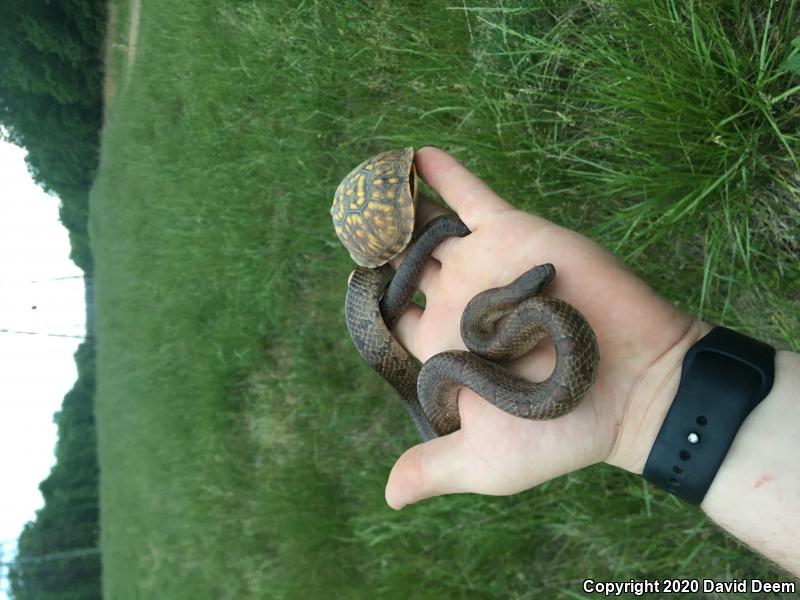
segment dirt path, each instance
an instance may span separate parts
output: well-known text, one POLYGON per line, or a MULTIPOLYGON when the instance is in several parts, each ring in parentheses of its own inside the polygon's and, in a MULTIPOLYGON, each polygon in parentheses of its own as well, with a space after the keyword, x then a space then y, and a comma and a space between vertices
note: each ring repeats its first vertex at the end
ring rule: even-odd
POLYGON ((141 0, 131 0, 127 50, 127 58, 126 81, 129 79, 136 56, 136 52, 138 45, 139 26, 141 9, 141 0))
POLYGON ((139 26, 141 7, 141 0, 131 0, 128 26, 127 43, 118 43, 114 41, 117 36, 119 25, 119 17, 117 8, 113 1, 108 1, 108 11, 106 37, 106 45, 104 54, 105 72, 103 87, 104 102, 107 113, 117 92, 118 82, 115 77, 113 65, 115 51, 125 52, 126 61, 125 74, 125 84, 129 81, 136 56, 138 46, 139 26))

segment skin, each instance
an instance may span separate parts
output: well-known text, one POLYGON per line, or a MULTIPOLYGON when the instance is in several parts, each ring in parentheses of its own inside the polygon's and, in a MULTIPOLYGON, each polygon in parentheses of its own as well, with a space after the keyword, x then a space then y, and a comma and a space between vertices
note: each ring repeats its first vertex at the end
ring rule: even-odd
MULTIPOLYGON (((558 274, 547 292, 577 307, 596 331, 601 357, 597 382, 586 399, 574 412, 553 421, 530 421, 505 414, 466 388, 459 390, 460 431, 410 448, 395 463, 386 486, 386 501, 394 509, 437 495, 468 492, 506 496, 601 461, 640 474, 658 430, 677 390, 682 359, 689 347, 709 331, 711 326, 678 311, 594 241, 539 217, 515 209, 447 153, 435 148, 422 148, 415 157, 419 174, 455 210, 473 233, 467 237, 448 239, 433 252, 424 269, 419 287, 426 297, 426 309, 412 306, 393 329, 395 337, 422 362, 440 351, 465 347, 459 333, 459 318, 467 302, 480 291, 507 283, 535 264, 554 263, 558 274)), ((786 457, 796 456, 798 449, 790 423, 799 423, 800 355, 782 352, 777 357, 774 389, 744 423, 701 508, 732 534, 795 574, 800 574, 800 551, 795 541, 800 535, 800 519, 793 507, 800 505, 800 473, 786 457)), ((510 364, 513 370, 532 380, 545 380, 556 363, 552 343, 544 342, 527 355, 510 364)), ((442 211, 436 204, 421 201, 419 222, 425 222, 442 211)))

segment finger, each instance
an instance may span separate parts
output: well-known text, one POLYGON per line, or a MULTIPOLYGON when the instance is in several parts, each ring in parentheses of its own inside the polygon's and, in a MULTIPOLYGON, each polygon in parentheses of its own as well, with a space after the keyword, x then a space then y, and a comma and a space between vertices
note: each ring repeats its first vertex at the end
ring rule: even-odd
MULTIPOLYGON (((436 288, 436 284, 441 268, 441 263, 431 255, 426 259, 419 277, 417 287, 427 298, 436 288)), ((391 260, 391 265, 396 271, 400 264, 405 257, 405 253, 401 256, 391 260)))
MULTIPOLYGON (((425 261, 418 284, 418 288, 424 295, 428 296, 434 288, 434 283, 441 268, 440 258, 445 254, 440 248, 442 244, 440 243, 425 261)), ((447 209, 421 193, 418 195, 415 225, 415 230, 419 231, 430 221, 440 216, 451 213, 447 209)), ((409 248, 390 260, 391 266, 396 270, 406 257, 409 248)))
POLYGON ((420 228, 435 218, 450 213, 447 208, 421 192, 417 193, 417 207, 415 223, 415 228, 420 228))
POLYGON ((435 294, 437 289, 437 285, 441 269, 441 263, 437 260, 433 258, 429 258, 426 262, 421 273, 418 288, 426 298, 426 300, 430 300, 435 294))
POLYGON ((418 333, 420 330, 423 309, 412 303, 399 319, 391 331, 394 336, 407 351, 418 358, 422 356, 418 341, 418 333))
POLYGON ((448 153, 433 147, 424 147, 416 153, 415 163, 420 176, 434 189, 438 192, 449 206, 453 208, 468 227, 474 232, 492 213, 514 209, 511 205, 494 192, 486 183, 476 176, 448 153))
MULTIPOLYGON (((427 196, 419 193, 418 206, 418 221, 423 225, 440 216, 452 214, 452 212, 443 206, 427 196)), ((462 238, 454 236, 443 240, 435 247, 430 256, 437 260, 440 264, 452 249, 462 238)))
POLYGON ((460 430, 452 434, 412 447, 401 456, 391 471, 385 492, 386 502, 393 508, 398 510, 411 503, 437 495, 466 491, 463 485, 465 481, 462 457, 462 445, 463 435, 460 430))
MULTIPOLYGON (((451 214, 447 209, 424 194, 418 192, 414 230, 419 231, 428 223, 434 219, 442 215, 451 214)), ((396 269, 405 257, 408 251, 408 247, 390 261, 392 267, 396 269)), ((432 256, 436 255, 434 250, 432 256)))

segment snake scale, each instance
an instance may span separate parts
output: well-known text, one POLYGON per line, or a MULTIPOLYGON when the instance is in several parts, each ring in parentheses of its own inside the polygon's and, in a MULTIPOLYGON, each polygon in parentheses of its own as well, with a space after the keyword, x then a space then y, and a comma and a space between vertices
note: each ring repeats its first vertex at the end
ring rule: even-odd
POLYGON ((460 429, 457 399, 459 387, 468 387, 499 408, 518 417, 540 420, 557 418, 574 409, 583 400, 596 379, 599 356, 596 336, 582 315, 568 303, 541 294, 556 275, 553 264, 538 265, 505 286, 480 292, 466 305, 461 318, 461 336, 469 351, 455 350, 440 352, 421 365, 390 332, 410 303, 427 258, 440 242, 449 237, 470 235, 470 231, 457 215, 451 214, 436 218, 414 231, 417 183, 413 148, 385 151, 361 163, 338 185, 331 212, 337 234, 358 265, 348 283, 345 305, 345 320, 352 339, 362 358, 397 390, 424 442, 460 429), (542 382, 530 382, 498 363, 524 355, 548 335, 554 340, 556 364, 551 375, 542 382), (393 277, 388 261, 406 250, 405 256, 393 277))

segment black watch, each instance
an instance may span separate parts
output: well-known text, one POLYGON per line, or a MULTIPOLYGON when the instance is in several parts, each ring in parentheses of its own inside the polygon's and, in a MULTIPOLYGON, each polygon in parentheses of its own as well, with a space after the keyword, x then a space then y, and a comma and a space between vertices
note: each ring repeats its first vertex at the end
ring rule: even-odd
POLYGON ((651 450, 643 471, 646 480, 696 505, 701 503, 744 420, 769 392, 773 386, 775 350, 772 346, 724 327, 716 327, 689 349, 683 361, 679 388, 651 450))

